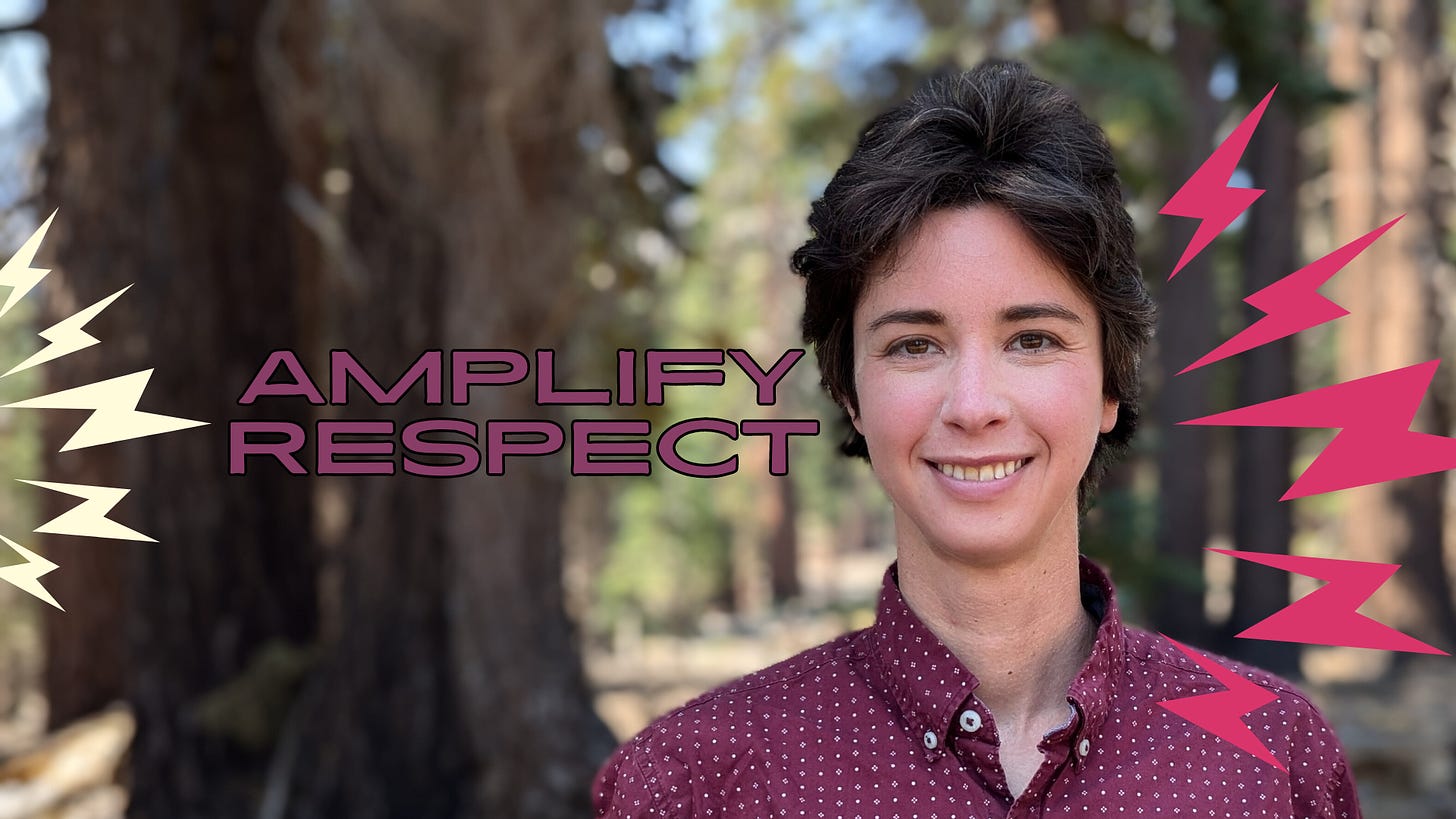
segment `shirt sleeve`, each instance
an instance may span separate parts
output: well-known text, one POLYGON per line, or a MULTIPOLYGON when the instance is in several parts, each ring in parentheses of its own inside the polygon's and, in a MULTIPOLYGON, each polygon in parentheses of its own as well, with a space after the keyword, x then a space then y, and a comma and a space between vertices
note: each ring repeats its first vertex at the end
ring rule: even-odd
POLYGON ((676 759, 652 756, 640 737, 619 747, 598 773, 593 786, 593 814, 598 819, 637 819, 642 816, 657 819, 685 819, 692 815, 688 767, 676 759))
POLYGON ((1296 723, 1299 728, 1291 735, 1292 747, 1289 767, 1296 812, 1309 812, 1309 819, 1362 819, 1357 791, 1345 751, 1325 716, 1300 693, 1304 712, 1296 723))
POLYGON ((1342 754, 1328 791, 1324 809, 1318 819, 1362 819, 1358 798, 1358 793, 1347 763, 1342 754))

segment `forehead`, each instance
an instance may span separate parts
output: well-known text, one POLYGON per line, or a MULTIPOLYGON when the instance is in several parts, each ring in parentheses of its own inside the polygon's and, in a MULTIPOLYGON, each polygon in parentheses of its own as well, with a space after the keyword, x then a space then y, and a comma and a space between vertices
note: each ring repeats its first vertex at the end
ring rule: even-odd
POLYGON ((1092 321, 1096 319, 1095 308, 1070 276, 1040 246, 1015 217, 999 207, 979 205, 967 208, 938 210, 926 216, 904 242, 889 265, 868 279, 856 310, 856 327, 863 327, 871 312, 893 307, 917 306, 941 309, 998 310, 1012 302, 1057 302, 1092 321))

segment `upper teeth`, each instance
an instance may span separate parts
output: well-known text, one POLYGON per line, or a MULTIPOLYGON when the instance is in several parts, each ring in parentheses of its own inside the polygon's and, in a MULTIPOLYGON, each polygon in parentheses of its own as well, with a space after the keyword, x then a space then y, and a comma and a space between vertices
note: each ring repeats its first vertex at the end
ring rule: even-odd
POLYGON ((1003 478, 1012 474, 1024 465, 1025 458, 1007 462, 985 465, 979 467, 944 464, 937 465, 943 473, 958 480, 985 481, 1003 478))

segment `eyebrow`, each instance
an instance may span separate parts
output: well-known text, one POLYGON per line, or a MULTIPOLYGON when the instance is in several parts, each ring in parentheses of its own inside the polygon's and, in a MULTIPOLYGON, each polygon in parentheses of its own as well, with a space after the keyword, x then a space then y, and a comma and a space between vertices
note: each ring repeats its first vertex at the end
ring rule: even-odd
POLYGON ((883 314, 873 320, 868 324, 867 331, 872 332, 886 325, 893 324, 943 325, 947 323, 945 315, 939 311, 928 309, 906 309, 891 311, 883 314))
POLYGON ((1073 311, 1059 304, 1053 303, 1035 303, 1031 304, 1012 306, 1002 311, 1001 318, 1003 322, 1009 323, 1033 319, 1049 318, 1063 320, 1080 325, 1084 323, 1081 317, 1073 311))
MULTIPOLYGON (((1075 312, 1059 304, 1046 302, 1010 306, 1001 312, 1000 319, 1002 323, 1012 323, 1029 320, 1046 318, 1063 320, 1080 325, 1084 324, 1083 319, 1075 312)), ((867 332, 872 332, 884 326, 892 324, 941 325, 947 324, 946 316, 939 311, 931 309, 905 309, 890 311, 881 315, 870 322, 867 327, 867 332)))

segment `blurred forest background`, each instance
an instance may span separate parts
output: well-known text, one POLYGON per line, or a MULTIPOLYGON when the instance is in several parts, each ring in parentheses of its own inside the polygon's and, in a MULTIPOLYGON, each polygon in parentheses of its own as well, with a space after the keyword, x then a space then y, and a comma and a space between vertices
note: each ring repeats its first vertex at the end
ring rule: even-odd
MULTIPOLYGON (((66 613, 0 583, 0 818, 568 817, 587 814, 589 778, 617 741, 701 690, 870 621, 879 577, 893 555, 889 511, 866 466, 836 454, 843 427, 805 358, 764 408, 744 378, 720 388, 679 388, 664 407, 594 407, 582 417, 650 418, 654 431, 685 417, 824 419, 821 436, 793 440, 790 477, 769 478, 765 442, 724 442, 741 463, 732 477, 570 478, 565 457, 515 460, 503 478, 295 478, 268 464, 227 475, 228 419, 429 418, 418 391, 394 408, 310 406, 298 399, 235 403, 271 350, 293 348, 320 379, 331 348, 348 348, 383 381, 430 348, 557 349, 569 387, 613 384, 617 348, 744 347, 765 363, 798 345, 799 283, 786 269, 812 200, 850 149, 862 123, 934 72, 1012 56, 1074 91, 1115 145, 1163 325, 1145 369, 1144 431, 1086 521, 1083 550, 1111 567, 1132 621, 1296 678, 1316 696, 1349 749, 1369 817, 1456 817, 1456 667, 1451 659, 1234 639, 1316 582, 1206 553, 1206 546, 1404 563, 1362 611, 1446 650, 1456 647, 1456 489, 1444 473, 1280 503, 1276 500, 1334 432, 1173 426, 1175 422, 1441 357, 1446 359, 1411 428, 1451 435, 1453 404, 1456 1, 1443 0, 621 0, 606 8, 587 0, 215 0, 57 1, 0 6, 0 250, 6 259, 53 209, 60 209, 39 259, 56 270, 0 323, 0 360, 16 363, 40 347, 36 332, 132 283, 134 287, 86 327, 102 345, 0 380, 0 404, 156 366, 141 409, 212 422, 206 428, 55 455, 82 415, 0 409, 0 457, 11 477, 132 488, 112 515, 156 544, 30 534, 76 500, 12 481, 0 497, 0 531, 61 565, 43 579, 66 613), (1323 288, 1352 315, 1185 376, 1171 376, 1258 316, 1239 299, 1403 213, 1404 220, 1323 288), (1165 280, 1197 224, 1156 211, 1276 82, 1279 88, 1233 180, 1268 192, 1170 284, 1165 280)), ((444 414, 470 419, 550 417, 525 387, 481 391, 444 414)))

